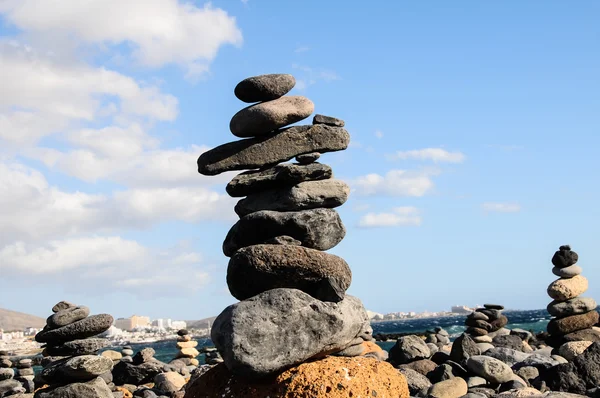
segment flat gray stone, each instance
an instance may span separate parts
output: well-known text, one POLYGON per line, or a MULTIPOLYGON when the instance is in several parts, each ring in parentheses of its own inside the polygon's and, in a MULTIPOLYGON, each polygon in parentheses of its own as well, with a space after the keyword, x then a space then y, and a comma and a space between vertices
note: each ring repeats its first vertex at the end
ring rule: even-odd
POLYGON ((513 379, 514 374, 511 368, 500 360, 487 356, 480 355, 470 357, 467 361, 467 367, 472 373, 485 379, 491 383, 495 383, 499 384, 507 382, 513 379))
POLYGON ((67 342, 58 346, 47 346, 45 349, 49 356, 64 356, 85 355, 94 354, 101 349, 110 346, 111 344, 109 340, 101 338, 88 338, 86 339, 80 339, 67 342))
POLYGON ((302 242, 302 246, 324 251, 333 248, 344 238, 346 231, 338 213, 332 209, 314 209, 294 212, 259 211, 243 217, 230 229, 223 244, 223 253, 230 258, 240 248, 263 243, 268 240, 284 234, 302 242))
POLYGON ((561 301, 555 300, 550 303, 547 307, 547 311, 553 316, 559 317, 563 317, 573 315, 586 313, 595 309, 596 309, 597 305, 596 301, 593 298, 578 297, 565 301, 561 301))
POLYGON ((320 300, 337 302, 342 300, 351 283, 351 272, 347 263, 340 257, 320 251, 298 246, 284 245, 255 245, 240 249, 230 259, 227 271, 227 284, 232 295, 239 300, 244 300, 271 289, 278 288, 291 288, 298 289, 320 300))
POLYGON ((56 361, 45 367, 41 373, 41 377, 49 384, 63 383, 77 381, 85 381, 93 379, 109 371, 113 368, 113 361, 109 358, 101 356, 91 355, 83 355, 56 361))
POLYGON ((236 113, 231 120, 230 125, 230 130, 235 136, 243 138, 269 135, 276 130, 300 121, 310 116, 314 110, 314 103, 306 97, 300 96, 286 96, 270 101, 259 103, 245 108, 236 113))
POLYGON ((411 396, 425 396, 432 384, 427 377, 412 369, 406 368, 402 368, 398 371, 406 378, 411 396))
POLYGON ((409 335, 407 336, 403 336, 399 338, 389 352, 390 353, 389 360, 394 366, 405 364, 415 361, 429 358, 431 354, 430 350, 426 343, 419 337, 414 335, 409 335))
POLYGON ((243 102, 250 103, 265 101, 270 101, 281 97, 291 91, 296 82, 294 77, 289 74, 266 74, 247 78, 238 83, 234 90, 235 96, 243 102))
POLYGON ((263 210, 286 211, 295 211, 320 208, 334 208, 340 206, 346 202, 350 193, 350 188, 346 183, 340 180, 330 179, 317 181, 310 181, 299 183, 298 185, 265 191, 255 194, 250 195, 246 198, 239 201, 235 207, 235 212, 241 217, 251 213, 263 210))
POLYGON ((42 343, 56 344, 74 340, 83 339, 97 335, 109 329, 113 322, 113 317, 108 314, 97 314, 68 325, 52 330, 42 330, 35 336, 35 340, 42 343))
POLYGON ((307 165, 301 165, 286 163, 260 171, 250 171, 242 173, 233 178, 226 186, 226 190, 229 195, 233 197, 242 197, 258 193, 262 191, 292 186, 305 181, 314 181, 332 178, 333 174, 330 166, 319 163, 314 163, 307 165))
POLYGON ((47 324, 50 329, 55 329, 83 319, 87 317, 90 313, 89 307, 84 306, 78 306, 74 307, 71 307, 57 312, 47 318, 47 324))
POLYGON ((344 127, 345 123, 344 120, 332 117, 319 114, 316 114, 313 119, 313 124, 323 124, 333 126, 344 127))
POLYGON ((63 386, 36 391, 35 398, 114 398, 111 390, 103 379, 99 377, 90 381, 81 383, 74 383, 63 386))
POLYGON ((552 272, 553 274, 562 278, 571 278, 581 274, 582 273, 582 269, 580 266, 576 265, 572 265, 564 268, 553 267, 552 272))
POLYGON ((312 125, 308 126, 294 126, 280 131, 273 135, 236 141, 219 146, 203 153, 197 161, 199 174, 208 175, 216 175, 228 171, 237 170, 256 169, 284 162, 302 154, 316 152, 323 153, 343 150, 348 147, 350 140, 348 132, 343 128, 324 125, 312 125))
POLYGON ((314 152, 314 153, 299 155, 295 158, 296 162, 303 165, 310 164, 315 162, 320 158, 320 154, 318 152, 314 152))
POLYGON ((234 374, 250 378, 266 376, 303 362, 311 358, 316 358, 346 349, 361 332, 369 321, 364 307, 359 299, 348 295, 340 303, 322 302, 297 289, 273 289, 228 307, 215 319, 210 336, 221 354, 226 365, 234 374))

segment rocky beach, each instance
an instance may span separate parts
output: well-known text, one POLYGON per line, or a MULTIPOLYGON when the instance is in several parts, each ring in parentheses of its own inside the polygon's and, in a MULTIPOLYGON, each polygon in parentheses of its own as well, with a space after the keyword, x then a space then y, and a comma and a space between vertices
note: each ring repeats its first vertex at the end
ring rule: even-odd
POLYGON ((44 327, 34 338, 42 347, 41 358, 17 358, 8 351, 0 351, 0 398, 91 398, 156 397, 186 398, 367 397, 390 398, 425 397, 441 398, 600 397, 600 325, 595 299, 582 296, 589 287, 577 254, 569 245, 560 246, 551 258, 549 270, 559 278, 546 288, 551 300, 545 313, 518 319, 524 326, 512 321, 522 315, 507 312, 502 304, 486 304, 465 316, 438 320, 420 320, 423 330, 408 326, 401 333, 371 322, 360 298, 346 294, 353 281, 351 267, 343 258, 327 252, 343 240, 347 231, 336 209, 346 203, 351 191, 345 182, 335 178, 332 167, 322 162, 329 152, 343 151, 350 145, 350 134, 343 119, 316 113, 311 124, 290 126, 312 116, 317 106, 307 97, 287 95, 297 82, 289 73, 253 76, 238 83, 233 91, 237 99, 249 105, 233 115, 229 128, 237 140, 207 150, 197 160, 198 172, 209 177, 236 170, 240 172, 224 187, 228 195, 239 199, 234 209, 239 218, 224 238, 221 252, 229 259, 225 277, 229 292, 238 302, 223 309, 212 325, 210 339, 196 339, 187 329, 178 330, 176 340, 160 343, 169 349, 167 354, 142 345, 114 346, 102 336, 115 322, 110 314, 92 315, 89 307, 62 301, 53 306, 44 327), (542 322, 546 331, 531 325, 542 322))

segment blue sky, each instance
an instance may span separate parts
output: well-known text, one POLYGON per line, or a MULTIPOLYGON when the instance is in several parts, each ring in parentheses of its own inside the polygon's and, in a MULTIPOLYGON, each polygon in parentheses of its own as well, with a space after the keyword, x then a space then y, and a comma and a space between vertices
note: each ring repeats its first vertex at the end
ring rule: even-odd
POLYGON ((195 160, 204 150, 236 139, 228 130, 229 120, 244 104, 233 96, 233 88, 244 77, 267 73, 292 73, 297 79, 294 95, 305 95, 315 103, 315 112, 343 118, 353 140, 348 151, 321 156, 352 189, 350 199, 339 211, 349 233, 331 252, 344 257, 354 271, 349 293, 360 297, 367 308, 378 312, 444 310, 452 305, 496 302, 518 309, 543 308, 550 301, 545 291, 552 278, 550 258, 559 245, 569 243, 580 255, 580 264, 590 282, 589 296, 600 296, 598 202, 600 74, 598 2, 523 2, 347 2, 238 0, 184 3, 176 0, 61 2, 62 9, 42 0, 10 0, 0 3, 0 187, 0 271, 3 282, 0 307, 46 316, 55 302, 64 298, 119 317, 136 313, 156 317, 195 319, 215 315, 234 301, 225 285, 226 260, 220 246, 236 216, 223 187, 235 173, 210 178, 197 174, 195 160))

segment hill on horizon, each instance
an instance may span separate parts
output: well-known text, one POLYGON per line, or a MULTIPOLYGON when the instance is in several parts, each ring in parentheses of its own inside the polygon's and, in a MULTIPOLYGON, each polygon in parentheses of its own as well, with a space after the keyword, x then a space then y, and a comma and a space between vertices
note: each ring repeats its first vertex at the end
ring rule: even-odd
POLYGON ((216 318, 216 315, 215 317, 203 318, 205 319, 197 320, 186 320, 187 328, 190 329, 204 329, 207 327, 207 323, 209 323, 211 327, 213 323, 216 318))
POLYGON ((5 331, 21 331, 28 327, 38 328, 42 328, 46 324, 46 320, 42 318, 32 315, 23 313, 0 308, 0 329, 3 329, 5 331))

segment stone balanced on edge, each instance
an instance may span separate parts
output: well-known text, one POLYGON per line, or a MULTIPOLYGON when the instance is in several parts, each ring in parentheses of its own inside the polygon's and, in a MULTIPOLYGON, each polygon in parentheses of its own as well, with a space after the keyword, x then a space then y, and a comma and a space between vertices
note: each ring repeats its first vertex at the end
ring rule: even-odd
POLYGON ((599 320, 596 301, 592 298, 578 297, 588 290, 588 279, 581 275, 582 269, 576 264, 578 260, 578 254, 571 250, 570 246, 564 245, 553 255, 552 260, 553 267, 552 273, 560 277, 548 286, 547 293, 553 300, 547 307, 548 312, 553 316, 547 327, 547 331, 551 335, 550 344, 557 347, 567 342, 580 341, 596 341, 600 340, 598 333, 592 328, 599 320))
MULTIPOLYGON (((347 263, 340 257, 323 252, 334 247, 344 238, 346 230, 335 208, 346 202, 350 189, 344 182, 334 179, 331 167, 315 161, 324 153, 345 150, 351 139, 342 120, 321 115, 315 115, 312 125, 287 126, 307 118, 313 113, 314 104, 303 96, 284 96, 296 85, 293 75, 273 74, 248 78, 239 83, 234 90, 237 99, 253 104, 239 111, 231 120, 230 129, 235 136, 250 138, 228 143, 203 153, 198 160, 198 172, 204 175, 215 175, 232 170, 250 170, 235 176, 225 189, 230 196, 242 198, 234 208, 240 219, 229 231, 223 244, 223 253, 230 258, 227 273, 227 284, 232 295, 241 301, 226 308, 213 323, 211 337, 224 361, 198 380, 199 385, 188 390, 186 397, 213 396, 247 396, 243 386, 237 389, 228 381, 226 390, 214 390, 216 382, 210 385, 218 373, 251 383, 258 380, 270 379, 287 377, 283 372, 290 368, 301 369, 304 362, 321 359, 324 367, 357 357, 368 363, 364 368, 382 369, 362 386, 348 384, 346 392, 356 388, 355 395, 376 396, 378 387, 381 396, 408 396, 405 379, 386 362, 386 353, 373 343, 372 331, 365 308, 359 299, 345 294, 351 283, 351 272, 347 263), (386 370, 392 375, 391 382, 376 384, 386 370), (295 158, 296 163, 283 163, 295 158)), ((317 388, 312 385, 294 387, 287 383, 286 395, 293 389, 317 388)), ((331 388, 323 386, 323 393, 309 396, 329 396, 331 388)), ((285 395, 275 388, 268 391, 271 397, 285 395)), ((305 366, 320 366, 318 361, 305 366)), ((328 373, 324 368, 317 377, 328 373)))

